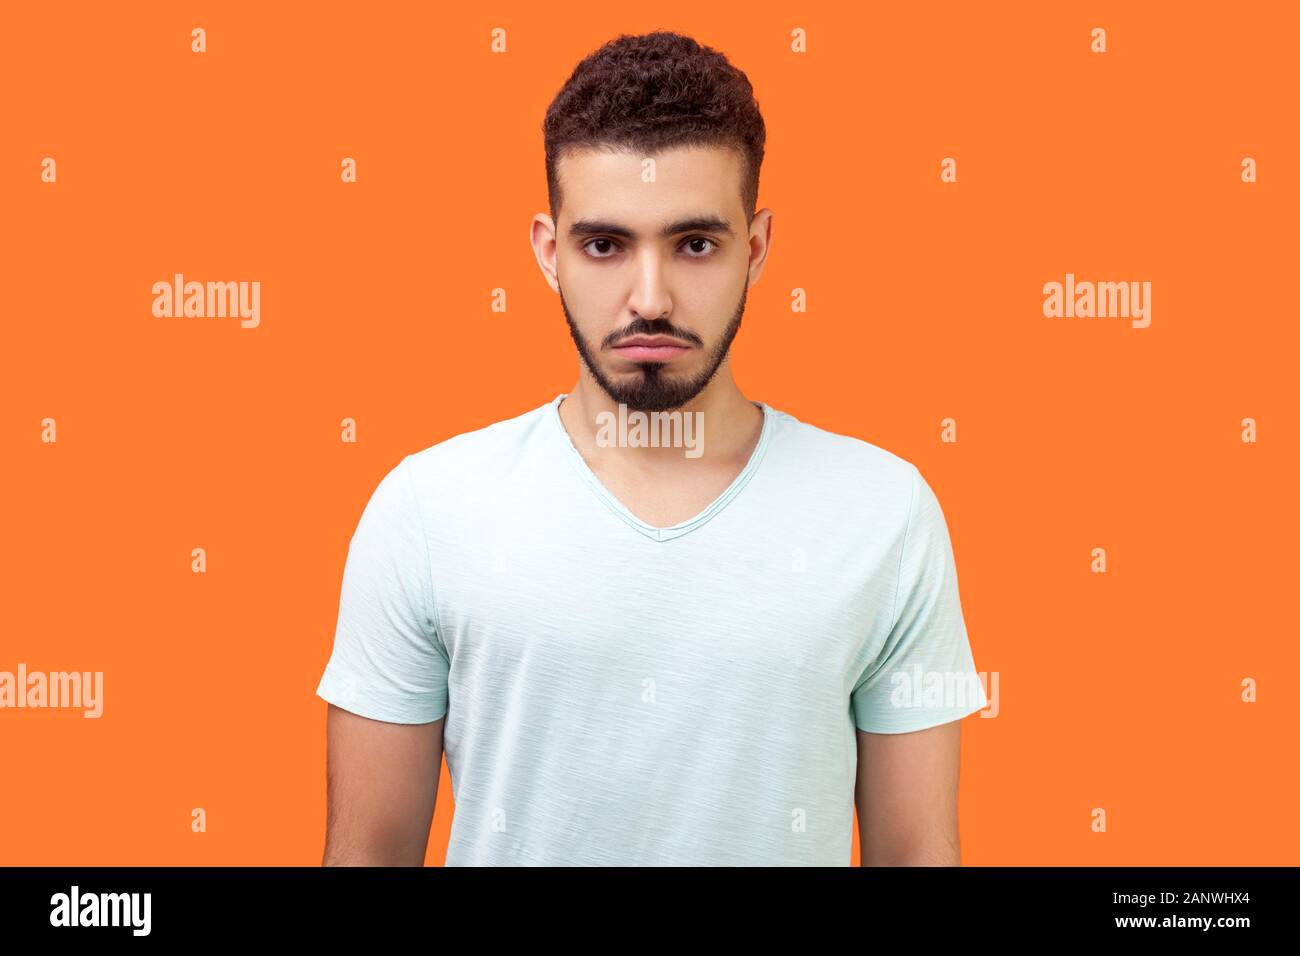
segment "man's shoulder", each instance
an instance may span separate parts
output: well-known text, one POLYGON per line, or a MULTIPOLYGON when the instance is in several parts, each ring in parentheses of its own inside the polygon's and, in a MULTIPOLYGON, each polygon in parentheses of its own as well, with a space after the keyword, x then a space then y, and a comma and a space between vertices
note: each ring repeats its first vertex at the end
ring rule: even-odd
POLYGON ((430 481, 440 479, 454 481, 468 477, 485 478, 500 468, 509 469, 518 463, 521 455, 537 435, 538 430, 549 425, 546 419, 552 403, 548 402, 511 417, 455 434, 409 454, 412 473, 419 480, 430 481))
POLYGON ((803 421, 786 412, 773 410, 780 421, 782 441, 786 451, 785 459, 811 478, 850 486, 860 494, 898 488, 909 497, 917 468, 911 461, 868 440, 803 421))
POLYGON ((870 540, 898 540, 906 535, 916 503, 929 491, 920 468, 908 459, 866 439, 797 419, 784 412, 781 417, 778 487, 798 504, 800 520, 809 525, 816 524, 820 533, 870 540))

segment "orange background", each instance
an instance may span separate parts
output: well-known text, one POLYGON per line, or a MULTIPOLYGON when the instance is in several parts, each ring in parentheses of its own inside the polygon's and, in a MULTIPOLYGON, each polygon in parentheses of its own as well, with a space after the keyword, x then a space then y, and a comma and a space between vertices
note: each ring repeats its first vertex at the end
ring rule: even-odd
MULTIPOLYGON (((999 716, 964 721, 961 812, 965 864, 1288 864, 1297 862, 1295 544, 1298 528, 1296 391, 1297 5, 1061 4, 658 4, 640 14, 601 4, 456 6, 421 4, 6 4, 0 38, 4 333, 0 445, 5 455, 2 669, 104 671, 104 717, 53 709, 0 711, 0 864, 319 864, 324 840, 325 703, 313 694, 330 651, 348 539, 377 480, 406 453, 534 407, 573 385, 578 365, 556 296, 545 286, 527 241, 529 219, 546 206, 540 120, 576 61, 616 34, 674 29, 720 49, 752 80, 769 132, 758 206, 775 210, 772 251, 732 353, 741 390, 807 422, 868 440, 915 462, 935 488, 948 519, 977 669, 1000 673, 999 716), (153 318, 151 284, 180 271, 189 279, 262 282, 261 327, 244 330, 235 319, 153 318), (1042 285, 1077 279, 1152 282, 1152 321, 1044 318, 1042 285), (1109 53, 1090 52, 1092 27, 1107 28, 1109 53), (339 182, 344 156, 358 159, 358 183, 339 182), (939 182, 942 157, 958 160, 958 182, 939 182), (358 444, 340 442, 342 418, 358 420, 358 444), (58 183, 40 182, 42 157, 57 159, 58 183), (809 312, 790 312, 793 288, 808 289, 809 312), (43 417, 57 419, 57 444, 39 441, 43 417), (1241 182, 1242 157, 1257 159, 1259 182, 1241 182), (1258 421, 1258 444, 1240 441, 1242 418, 1258 421), (493 288, 507 289, 509 312, 489 311, 493 288), (207 549, 207 574, 191 572, 191 548, 207 549), (808 53, 790 52, 793 28, 808 30, 808 53), (492 28, 507 30, 508 53, 490 52, 492 28), (1092 548, 1107 549, 1108 573, 1090 571, 1092 548), (1244 677, 1258 680, 1259 702, 1240 701, 1244 677), (208 52, 190 52, 193 27, 206 28, 208 52), (941 444, 940 422, 951 415, 960 440, 941 444), (193 807, 207 809, 207 832, 190 832, 193 807), (1106 808, 1108 832, 1091 832, 1092 808, 1106 808)), ((427 862, 442 863, 453 809, 445 765, 427 862)))

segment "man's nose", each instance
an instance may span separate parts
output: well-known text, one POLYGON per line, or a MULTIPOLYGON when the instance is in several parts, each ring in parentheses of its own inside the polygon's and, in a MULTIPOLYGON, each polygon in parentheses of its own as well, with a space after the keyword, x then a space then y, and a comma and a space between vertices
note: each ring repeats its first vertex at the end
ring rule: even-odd
POLYGON ((671 299, 668 292, 664 266, 657 251, 647 250, 640 255, 636 261, 636 273, 628 307, 639 316, 649 320, 667 316, 671 309, 671 299))

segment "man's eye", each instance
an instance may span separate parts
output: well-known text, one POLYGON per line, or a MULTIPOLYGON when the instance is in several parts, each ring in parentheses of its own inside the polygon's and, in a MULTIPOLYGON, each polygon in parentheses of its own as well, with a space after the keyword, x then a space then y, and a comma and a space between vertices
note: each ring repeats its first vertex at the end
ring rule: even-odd
POLYGON ((713 240, 706 237, 694 237, 688 239, 685 245, 690 246, 694 243, 708 243, 710 248, 706 248, 703 255, 692 255, 691 258, 706 258, 712 254, 712 248, 717 247, 717 243, 713 240))
MULTIPOLYGON (((686 240, 683 244, 683 248, 691 247, 694 251, 687 254, 688 258, 702 259, 711 256, 718 246, 715 241, 707 237, 697 236, 686 240), (693 246, 697 243, 707 243, 706 249, 700 250, 693 246)), ((596 238, 585 244, 583 248, 594 258, 611 258, 618 246, 613 240, 605 238, 596 238), (612 250, 597 249, 597 244, 602 244, 606 247, 612 247, 612 250)))
MULTIPOLYGON (((600 238, 589 241, 583 248, 590 250, 597 245, 595 244, 602 243, 608 245, 612 245, 612 241, 608 239, 600 238)), ((608 258, 608 255, 595 254, 593 258, 608 258)))

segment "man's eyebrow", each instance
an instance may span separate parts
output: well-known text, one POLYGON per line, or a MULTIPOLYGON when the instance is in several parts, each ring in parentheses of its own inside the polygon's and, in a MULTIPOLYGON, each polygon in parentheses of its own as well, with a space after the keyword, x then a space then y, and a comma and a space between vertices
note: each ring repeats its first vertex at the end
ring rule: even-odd
MULTIPOLYGON (((661 229, 658 237, 667 238, 685 232, 707 232, 732 235, 731 223, 726 219, 712 214, 687 218, 670 223, 661 229)), ((637 239, 636 233, 624 226, 610 221, 580 219, 573 222, 569 228, 569 233, 574 236, 609 235, 627 239, 637 239)))

